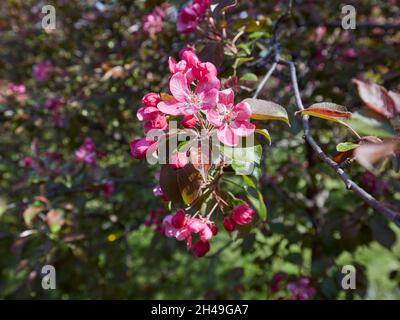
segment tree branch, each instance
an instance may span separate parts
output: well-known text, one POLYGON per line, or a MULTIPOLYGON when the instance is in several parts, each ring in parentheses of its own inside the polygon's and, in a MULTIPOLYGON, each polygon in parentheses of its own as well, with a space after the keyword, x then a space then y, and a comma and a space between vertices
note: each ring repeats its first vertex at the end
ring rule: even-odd
MULTIPOLYGON (((311 134, 310 130, 309 117, 308 115, 304 115, 302 119, 304 134, 306 140, 314 151, 322 161, 331 167, 345 184, 347 189, 351 190, 357 194, 366 203, 377 211, 381 213, 390 220, 400 227, 400 214, 390 209, 380 202, 375 199, 372 195, 367 192, 356 183, 349 178, 349 177, 340 166, 327 155, 324 152, 314 139, 311 134)), ((280 58, 278 53, 277 58, 278 63, 289 66, 296 105, 299 110, 304 110, 299 88, 295 63, 292 61, 287 61, 280 58)))

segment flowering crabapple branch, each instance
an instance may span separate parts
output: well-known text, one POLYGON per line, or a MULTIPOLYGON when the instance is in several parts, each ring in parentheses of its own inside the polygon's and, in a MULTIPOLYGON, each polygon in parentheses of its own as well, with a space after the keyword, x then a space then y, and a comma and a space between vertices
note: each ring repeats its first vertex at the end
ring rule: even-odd
MULTIPOLYGON (((331 167, 345 184, 347 189, 351 190, 354 192, 370 206, 400 227, 400 214, 387 207, 375 199, 372 195, 367 192, 356 183, 350 179, 341 166, 324 153, 324 152, 314 139, 311 134, 309 120, 309 116, 304 114, 302 118, 304 134, 306 140, 322 161, 331 167)), ((276 61, 281 64, 285 65, 289 67, 296 105, 299 110, 304 110, 299 88, 295 63, 292 61, 287 61, 279 57, 278 52, 276 55, 276 61)))

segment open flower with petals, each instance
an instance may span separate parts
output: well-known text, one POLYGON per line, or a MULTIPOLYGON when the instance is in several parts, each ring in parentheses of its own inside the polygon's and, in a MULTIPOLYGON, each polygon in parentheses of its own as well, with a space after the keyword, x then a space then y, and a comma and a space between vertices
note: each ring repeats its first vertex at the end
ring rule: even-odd
POLYGON ((186 76, 180 72, 176 72, 171 78, 169 84, 170 90, 174 98, 173 100, 165 100, 158 103, 158 107, 161 112, 172 115, 193 114, 201 110, 206 110, 211 108, 216 105, 218 97, 218 92, 220 85, 218 78, 210 74, 207 75, 199 81, 194 92, 189 87, 189 83, 186 76))
POLYGON ((249 136, 255 131, 255 125, 247 121, 251 115, 251 107, 245 102, 241 102, 234 106, 234 93, 232 89, 225 89, 227 90, 220 91, 216 110, 209 110, 207 114, 207 120, 217 128, 217 135, 219 140, 224 144, 230 146, 236 146, 239 141, 239 137, 249 136))

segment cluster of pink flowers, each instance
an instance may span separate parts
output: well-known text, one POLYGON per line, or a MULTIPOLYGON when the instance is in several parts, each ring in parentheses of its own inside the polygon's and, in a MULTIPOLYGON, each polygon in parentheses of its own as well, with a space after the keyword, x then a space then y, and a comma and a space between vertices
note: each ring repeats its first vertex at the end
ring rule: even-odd
MULTIPOLYGON (((188 216, 184 210, 179 210, 172 214, 168 215, 163 219, 164 234, 168 237, 173 237, 180 241, 186 240, 187 249, 192 249, 193 253, 198 257, 204 256, 210 249, 209 240, 218 233, 218 227, 208 218, 201 216, 199 218, 188 216), (198 234, 198 239, 192 246, 192 237, 194 234, 198 234)), ((244 225, 251 222, 255 213, 253 209, 246 204, 241 204, 233 209, 231 221, 234 225, 233 228, 227 228, 225 223, 226 217, 224 220, 224 228, 229 232, 233 231, 233 230, 237 224, 244 225)))
POLYGON ((83 162, 92 165, 96 165, 97 161, 96 158, 97 158, 97 154, 95 145, 93 141, 90 137, 86 137, 88 138, 85 138, 84 143, 80 146, 78 150, 75 151, 75 160, 78 164, 79 163, 83 162))
POLYGON ((174 214, 168 215, 164 218, 163 222, 164 230, 164 234, 168 237, 175 237, 178 241, 186 240, 187 247, 188 249, 192 248, 193 252, 198 257, 202 257, 208 252, 210 248, 209 241, 213 235, 217 234, 218 228, 209 223, 204 220, 198 218, 186 216, 185 210, 179 210, 174 214), (199 240, 192 245, 192 234, 199 234, 199 240))
MULTIPOLYGON (((136 159, 143 159, 158 152, 158 139, 153 138, 151 130, 156 130, 157 137, 166 136, 174 132, 190 132, 195 135, 194 139, 198 142, 205 138, 201 133, 206 132, 211 137, 214 131, 221 143, 230 147, 238 146, 240 138, 253 134, 256 126, 249 121, 251 114, 250 106, 246 102, 234 103, 235 94, 232 89, 221 90, 221 86, 217 69, 212 63, 201 61, 192 48, 184 48, 179 52, 180 61, 170 57, 168 61, 171 77, 169 81, 170 94, 147 93, 142 99, 140 108, 136 111, 138 120, 143 122, 145 137, 133 140, 130 144, 131 154, 136 159), (177 128, 173 127, 169 120, 177 120, 177 128)), ((163 234, 168 237, 173 237, 180 241, 186 240, 187 247, 198 257, 204 256, 210 249, 210 239, 219 231, 211 217, 216 205, 213 210, 204 215, 197 212, 192 216, 185 210, 181 209, 172 214, 167 215, 162 221, 163 234), (193 237, 198 238, 194 243, 193 237)), ((242 203, 232 210, 232 206, 224 204, 233 212, 227 214, 221 209, 224 217, 223 222, 224 229, 231 233, 237 226, 249 224, 253 220, 255 212, 248 204, 242 203)), ((180 170, 186 166, 190 160, 199 156, 197 144, 190 145, 187 152, 172 150, 172 154, 168 154, 168 163, 176 170, 180 170)), ((153 190, 154 195, 168 202, 168 200, 160 186, 156 185, 153 190)), ((202 179, 208 179, 205 174, 202 179)), ((200 3, 195 1, 196 6, 200 3)))
POLYGON ((178 32, 181 32, 187 34, 192 33, 196 28, 199 22, 203 16, 210 5, 210 0, 193 0, 191 4, 181 9, 178 14, 177 21, 177 28, 178 32))
POLYGON ((157 6, 153 9, 151 13, 148 14, 143 17, 143 29, 146 33, 151 34, 155 34, 159 33, 163 30, 164 22, 166 15, 165 9, 169 6, 166 2, 161 6, 157 6))
POLYGON ((50 61, 43 61, 45 62, 38 63, 33 65, 32 70, 33 77, 38 81, 42 82, 47 80, 49 77, 52 70, 52 65, 50 61))
MULTIPOLYGON (((239 138, 252 135, 256 126, 248 121, 251 115, 251 108, 245 101, 234 105, 234 91, 230 89, 220 90, 220 82, 217 76, 217 69, 211 62, 202 62, 192 48, 184 48, 179 55, 181 60, 177 62, 170 56, 169 61, 169 69, 172 75, 169 82, 169 86, 172 97, 163 101, 158 93, 148 93, 142 99, 142 105, 137 112, 137 117, 140 121, 144 121, 144 132, 148 133, 151 129, 168 130, 168 117, 175 117, 182 116, 180 123, 183 128, 193 128, 205 122, 207 126, 212 126, 217 132, 218 140, 228 146, 237 146, 239 138)), ((156 147, 155 141, 151 138, 147 137, 131 141, 131 154, 136 159, 143 159, 149 151, 154 152, 156 147)), ((186 154, 178 153, 171 156, 170 162, 178 168, 183 167, 187 162, 186 154)))

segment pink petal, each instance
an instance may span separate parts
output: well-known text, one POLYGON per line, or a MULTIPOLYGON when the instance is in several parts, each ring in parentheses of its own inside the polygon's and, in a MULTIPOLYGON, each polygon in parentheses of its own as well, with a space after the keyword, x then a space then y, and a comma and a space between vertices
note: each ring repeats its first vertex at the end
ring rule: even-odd
POLYGON ((171 78, 169 84, 170 90, 172 94, 177 101, 182 102, 186 101, 187 96, 190 94, 189 88, 188 87, 187 80, 184 74, 180 72, 176 72, 171 78))
POLYGON ((162 112, 166 114, 173 115, 182 115, 182 107, 186 104, 175 100, 166 100, 158 103, 157 108, 162 112))
POLYGON ((235 120, 230 126, 230 127, 236 135, 241 136, 239 137, 248 136, 254 133, 255 127, 255 125, 249 122, 245 121, 239 121, 235 120))
POLYGON ((236 120, 242 121, 246 120, 251 117, 252 111, 251 113, 251 108, 249 104, 245 102, 240 102, 234 107, 232 111, 236 113, 236 120))
POLYGON ((199 95, 202 103, 202 109, 207 109, 211 108, 217 104, 218 96, 218 90, 216 89, 211 89, 211 90, 203 92, 202 91, 199 95))
POLYGON ((207 74, 200 80, 196 88, 196 93, 198 93, 208 91, 212 89, 216 89, 219 90, 220 86, 220 82, 218 78, 215 76, 211 74, 207 74))
POLYGON ((231 88, 220 91, 219 92, 218 99, 218 103, 219 103, 223 104, 227 106, 233 104, 234 102, 234 92, 231 88))
POLYGON ((213 110, 209 110, 206 115, 208 122, 209 122, 214 126, 217 128, 221 127, 223 123, 221 119, 220 115, 217 111, 213 110))
POLYGON ((174 58, 170 57, 169 56, 168 63, 170 73, 174 74, 175 72, 176 74, 176 64, 177 64, 174 58))
POLYGON ((238 143, 238 137, 235 133, 229 126, 225 124, 225 126, 218 129, 217 134, 219 141, 228 146, 236 146, 238 143))

